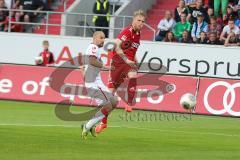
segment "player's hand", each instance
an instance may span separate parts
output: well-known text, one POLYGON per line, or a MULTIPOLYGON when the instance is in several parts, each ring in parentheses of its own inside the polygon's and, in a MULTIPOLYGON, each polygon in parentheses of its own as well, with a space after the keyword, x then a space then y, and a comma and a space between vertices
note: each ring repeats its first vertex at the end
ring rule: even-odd
POLYGON ((125 62, 132 67, 136 68, 137 66, 136 67, 136 62, 132 61, 128 59, 125 61, 125 62))
POLYGON ((114 66, 103 66, 102 69, 107 70, 114 70, 114 66))
POLYGON ((115 68, 112 64, 110 67, 110 70, 115 70, 115 68))

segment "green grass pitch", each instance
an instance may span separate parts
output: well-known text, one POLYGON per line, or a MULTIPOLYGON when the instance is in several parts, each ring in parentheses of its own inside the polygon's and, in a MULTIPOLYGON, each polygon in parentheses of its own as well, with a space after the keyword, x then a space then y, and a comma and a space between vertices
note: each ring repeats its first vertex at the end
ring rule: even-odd
MULTIPOLYGON (((122 110, 115 110, 109 118, 109 127, 95 139, 89 135, 87 140, 82 140, 80 135, 81 131, 80 126, 82 122, 68 122, 60 120, 55 116, 54 108, 54 104, 29 103, 25 102, 0 101, 0 160, 95 160, 99 159, 104 160, 159 160, 228 160, 232 159, 235 160, 240 159, 240 119, 236 118, 219 117, 215 117, 195 115, 185 115, 173 113, 139 111, 135 110, 131 114, 127 114, 122 110)), ((79 113, 92 109, 87 107, 72 107, 72 112, 79 113)))

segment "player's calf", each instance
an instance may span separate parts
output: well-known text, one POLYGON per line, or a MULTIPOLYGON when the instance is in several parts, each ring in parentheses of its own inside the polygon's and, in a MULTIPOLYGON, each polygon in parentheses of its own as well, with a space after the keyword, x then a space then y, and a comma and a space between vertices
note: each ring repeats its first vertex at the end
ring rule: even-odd
POLYGON ((110 110, 108 110, 108 115, 105 116, 102 120, 101 123, 96 126, 95 132, 98 134, 102 132, 103 130, 107 128, 108 118, 108 116, 116 107, 118 103, 117 97, 115 96, 113 96, 109 98, 110 103, 111 101, 111 106, 112 106, 110 110))
POLYGON ((133 100, 135 96, 137 83, 137 72, 135 70, 131 70, 133 71, 128 72, 128 76, 129 80, 127 89, 128 93, 128 104, 132 106, 133 104, 134 106, 133 102, 134 104, 133 100))
POLYGON ((128 104, 128 105, 133 106, 135 102, 134 99, 136 91, 137 81, 137 79, 135 78, 130 78, 129 81, 127 89, 128 91, 128 102, 127 100, 128 104))

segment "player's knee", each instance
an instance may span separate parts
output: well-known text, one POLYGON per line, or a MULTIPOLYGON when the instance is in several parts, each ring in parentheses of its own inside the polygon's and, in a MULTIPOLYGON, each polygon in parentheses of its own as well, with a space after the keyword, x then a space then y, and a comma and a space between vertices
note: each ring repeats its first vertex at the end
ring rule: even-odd
POLYGON ((117 108, 116 107, 118 103, 118 98, 115 96, 114 96, 110 98, 110 102, 111 102, 113 108, 117 108))
POLYGON ((107 112, 111 112, 111 111, 113 107, 111 102, 108 103, 104 105, 107 112))
POLYGON ((128 73, 128 77, 131 78, 137 78, 137 72, 133 71, 131 71, 128 73))
POLYGON ((133 75, 128 78, 130 79, 137 79, 137 75, 133 75))

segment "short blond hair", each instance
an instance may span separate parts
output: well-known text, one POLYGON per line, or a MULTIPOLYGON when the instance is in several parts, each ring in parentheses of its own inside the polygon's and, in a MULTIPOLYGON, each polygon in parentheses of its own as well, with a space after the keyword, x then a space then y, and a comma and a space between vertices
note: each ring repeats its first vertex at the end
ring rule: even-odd
POLYGON ((146 15, 144 11, 139 9, 140 10, 135 11, 133 17, 135 18, 137 16, 142 16, 146 18, 146 15))

